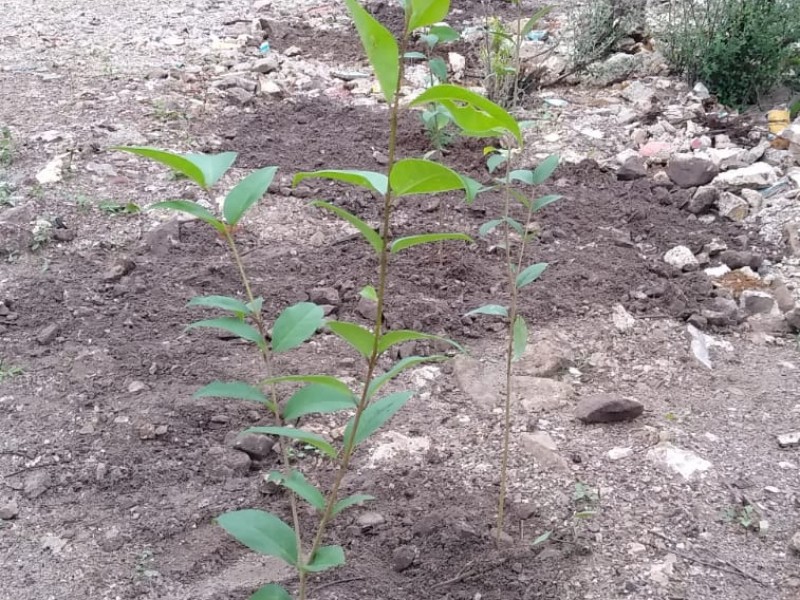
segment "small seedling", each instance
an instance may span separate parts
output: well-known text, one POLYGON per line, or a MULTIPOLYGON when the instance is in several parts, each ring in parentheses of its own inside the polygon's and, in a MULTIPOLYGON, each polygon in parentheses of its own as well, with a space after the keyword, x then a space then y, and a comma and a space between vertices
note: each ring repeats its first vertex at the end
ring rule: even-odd
POLYGON ((34 223, 32 233, 31 250, 35 251, 40 249, 49 243, 52 238, 53 225, 50 220, 43 218, 38 218, 34 223))
POLYGON ((4 380, 12 378, 21 374, 24 372, 22 368, 18 366, 12 365, 6 362, 2 359, 0 359, 0 382, 3 382, 4 380))
POLYGON ((98 208, 100 211, 110 215, 134 215, 141 212, 141 208, 137 204, 132 202, 124 203, 120 203, 110 200, 103 200, 98 203, 98 208))
POLYGON ((2 127, 0 130, 0 167, 8 167, 13 163, 14 157, 14 145, 12 133, 8 127, 2 127))
MULTIPOLYGON (((439 23, 432 26, 424 33, 420 37, 425 47, 425 53, 415 52, 405 52, 404 57, 408 59, 425 59, 429 72, 429 86, 432 87, 437 84, 446 82, 448 74, 447 64, 441 57, 433 56, 433 52, 438 44, 455 41, 460 38, 459 33, 445 23, 439 23)), ((454 130, 452 117, 445 107, 439 104, 432 103, 422 111, 421 118, 432 145, 436 151, 441 151, 452 142, 456 135, 454 130)))
POLYGON ((533 200, 517 187, 530 188, 543 184, 552 174, 558 166, 559 158, 553 155, 545 159, 533 170, 513 170, 511 166, 516 154, 510 145, 502 148, 486 147, 488 170, 493 173, 501 166, 505 166, 505 176, 496 180, 503 191, 504 201, 503 214, 479 227, 479 235, 484 238, 498 229, 502 232, 501 245, 504 250, 507 295, 509 300, 507 304, 488 304, 470 311, 466 315, 487 315, 503 318, 507 325, 507 338, 505 371, 506 377, 504 398, 502 455, 500 473, 500 493, 498 503, 498 516, 497 533, 498 537, 504 525, 510 445, 511 415, 511 399, 513 395, 512 367, 523 355, 526 349, 528 336, 528 326, 523 316, 519 313, 519 292, 539 278, 548 267, 547 263, 536 263, 524 266, 529 241, 537 235, 538 231, 532 227, 533 215, 547 206, 560 199, 560 195, 546 195, 533 200), (521 220, 512 215, 512 207, 518 207, 522 214, 521 220))
POLYGON ((726 508, 723 515, 723 519, 727 522, 736 524, 748 531, 758 531, 761 517, 756 507, 746 502, 740 505, 737 505, 726 508))

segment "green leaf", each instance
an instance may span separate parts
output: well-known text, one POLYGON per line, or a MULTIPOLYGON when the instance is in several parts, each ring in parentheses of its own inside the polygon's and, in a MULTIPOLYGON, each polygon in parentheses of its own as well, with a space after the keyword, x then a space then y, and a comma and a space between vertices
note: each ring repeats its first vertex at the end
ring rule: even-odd
POLYGON ((496 153, 489 156, 487 160, 487 166, 489 173, 493 173, 496 169, 507 161, 507 157, 501 154, 496 153))
POLYGON ((268 378, 261 382, 262 385, 270 385, 279 383, 292 382, 314 383, 326 386, 335 390, 341 393, 350 393, 350 388, 340 380, 335 377, 327 375, 290 375, 268 378))
POLYGON ((186 306, 199 306, 213 308, 217 308, 234 313, 238 315, 246 315, 251 313, 250 309, 247 304, 235 298, 224 296, 200 296, 192 298, 186 306))
POLYGON ((386 372, 378 376, 374 377, 368 388, 367 398, 372 398, 377 391, 392 379, 405 370, 421 363, 428 362, 444 361, 449 358, 445 355, 433 355, 429 356, 413 356, 404 358, 396 363, 386 372))
POLYGON ((506 179, 505 177, 502 181, 511 182, 517 181, 529 185, 533 185, 533 171, 526 169, 520 169, 516 170, 512 170, 508 175, 506 179))
POLYGON ((377 302, 378 298, 377 297, 377 292, 373 286, 370 285, 366 286, 360 291, 360 295, 365 298, 374 302, 377 302))
POLYGON ((292 395, 286 403, 283 412, 284 420, 291 421, 308 414, 317 413, 330 413, 345 409, 352 409, 356 407, 357 403, 356 399, 350 390, 343 391, 337 388, 318 383, 313 383, 303 387, 292 395))
POLYGON ((372 354, 375 341, 375 337, 371 332, 357 324, 341 321, 332 321, 327 323, 327 327, 335 334, 356 349, 363 356, 369 358, 372 354))
POLYGON ((277 426, 266 426, 262 427, 253 427, 246 430, 247 433, 258 433, 285 437, 298 440, 316 448, 329 457, 335 458, 337 454, 336 450, 323 438, 316 434, 299 429, 277 426))
POLYGON ((255 343, 262 347, 266 345, 265 340, 255 328, 241 320, 233 317, 223 317, 219 318, 197 321, 187 326, 187 330, 201 327, 222 329, 238 337, 255 343))
POLYGON ((245 400, 264 404, 268 403, 268 399, 260 389, 246 383, 238 381, 225 382, 219 381, 215 381, 194 392, 194 397, 214 397, 229 398, 245 400))
POLYGON ((380 253, 383 248, 383 241, 380 235, 366 223, 351 213, 335 205, 322 201, 315 201, 311 204, 330 211, 336 214, 359 231, 372 246, 376 253, 380 253))
POLYGON ((406 52, 403 56, 404 58, 414 60, 423 60, 427 59, 427 57, 424 53, 420 52, 406 52))
POLYGON ((246 304, 249 312, 254 315, 258 315, 261 313, 263 306, 263 297, 256 297, 253 301, 246 304))
POLYGON ((385 195, 388 189, 388 179, 386 175, 377 172, 358 170, 321 170, 312 172, 301 172, 296 174, 293 179, 293 187, 305 179, 316 178, 334 180, 352 184, 375 192, 381 195, 385 195))
POLYGON ((203 173, 204 183, 203 187, 207 189, 213 186, 227 171, 231 166, 237 157, 237 153, 233 152, 225 152, 216 154, 194 153, 185 154, 184 157, 199 167, 203 173))
POLYGON ((479 236, 483 238, 505 221, 502 219, 494 219, 487 222, 480 226, 479 231, 479 236))
POLYGON ((548 531, 535 538, 531 544, 532 547, 535 547, 549 540, 552 534, 552 531, 548 531))
POLYGON ((303 566, 303 570, 310 572, 322 572, 345 564, 345 556, 343 547, 336 545, 334 546, 321 546, 315 553, 311 560, 307 564, 303 566))
POLYGON ((445 342, 453 346, 461 352, 465 351, 458 343, 443 337, 411 330, 394 330, 382 335, 379 341, 378 349, 379 353, 384 352, 394 345, 410 341, 421 340, 436 340, 445 342))
POLYGON ((392 34, 363 8, 357 0, 345 0, 348 9, 361 39, 363 47, 380 85, 386 102, 391 104, 398 86, 399 66, 399 51, 397 43, 392 34))
POLYGON ((516 361, 520 359, 524 353, 527 344, 528 332, 527 325, 523 317, 518 315, 514 321, 512 337, 512 345, 513 349, 512 360, 516 361))
POLYGON ((536 263, 525 268, 516 276, 516 287, 520 289, 533 282, 541 276, 548 266, 548 263, 536 263))
POLYGON ((214 216, 211 212, 195 202, 183 200, 176 200, 157 203, 151 206, 150 209, 164 209, 189 214, 210 225, 220 233, 225 234, 227 230, 225 224, 214 216))
POLYGON ((245 509, 226 513, 217 518, 217 522, 224 530, 241 543, 250 549, 260 554, 279 558, 290 565, 298 566, 298 552, 294 530, 275 515, 263 511, 251 509, 245 509))
POLYGON ((540 185, 550 177, 559 165, 559 156, 554 154, 544 159, 533 171, 532 180, 532 185, 540 185))
POLYGON ((376 499, 372 496, 363 494, 355 494, 338 501, 335 505, 331 516, 335 516, 344 510, 352 506, 363 503, 363 502, 376 499))
POLYGON ((428 160, 411 158, 398 161, 393 167, 389 177, 389 183, 394 193, 398 196, 402 196, 437 193, 461 189, 469 192, 469 187, 464 177, 455 171, 436 162, 428 160))
POLYGON ((421 27, 432 25, 441 21, 446 17, 450 7, 450 0, 410 0, 407 8, 410 12, 408 30, 412 31, 421 27))
POLYGON ((168 167, 173 170, 184 175, 202 187, 206 188, 205 177, 203 171, 196 163, 181 154, 165 151, 150 147, 120 146, 111 148, 114 150, 125 152, 148 158, 168 167))
POLYGON ((431 72, 439 81, 443 82, 447 80, 448 70, 447 63, 440 57, 434 57, 428 61, 428 66, 431 72))
POLYGON ((465 316, 480 314, 485 315, 490 315, 497 316, 508 317, 508 310, 505 306, 489 304, 472 310, 466 313, 465 316))
POLYGON ((307 501, 310 505, 320 511, 324 510, 326 504, 324 495, 312 484, 308 481, 302 473, 292 468, 288 476, 278 471, 271 471, 267 480, 283 486, 291 490, 300 497, 307 501))
POLYGON ((425 91, 414 99, 409 105, 414 106, 440 102, 451 114, 453 119, 466 134, 477 137, 500 137, 503 133, 507 132, 514 136, 521 147, 523 143, 521 131, 517 122, 507 111, 479 94, 452 84, 440 84, 425 91))
POLYGON ((324 310, 316 304, 307 302, 301 302, 283 310, 274 323, 272 333, 272 351, 276 353, 284 352, 299 346, 309 339, 324 322, 324 310))
POLYGON ((441 24, 431 26, 429 29, 429 34, 436 36, 438 38, 438 42, 446 43, 458 40, 461 37, 458 31, 457 31, 445 23, 439 23, 441 24))
POLYGON ((251 173, 237 184, 227 195, 224 202, 222 211, 226 221, 232 227, 238 223, 247 210, 265 194, 271 183, 278 167, 267 167, 255 171, 251 173))
POLYGON ((562 195, 552 194, 538 198, 534 201, 532 210, 535 212, 540 210, 545 207, 561 199, 562 195))
POLYGON ((391 253, 397 253, 408 248, 423 244, 435 243, 435 242, 455 240, 471 242, 473 241, 470 237, 462 233, 436 233, 432 234, 424 234, 404 237, 394 240, 390 247, 391 253))
POLYGON ((505 222, 513 229, 520 234, 522 234, 524 230, 523 226, 519 222, 512 218, 508 217, 504 217, 499 219, 495 219, 483 224, 479 229, 479 236, 484 237, 499 226, 505 222))
MULTIPOLYGON (((413 395, 414 391, 406 391, 402 392, 397 392, 386 396, 370 404, 362 413, 358 428, 353 437, 353 448, 364 441, 384 424, 398 411, 404 406, 413 395)), ((344 436, 346 443, 351 439, 354 418, 351 418, 348 422, 345 429, 344 436)))
POLYGON ((267 584, 258 590, 252 595, 250 596, 249 600, 292 600, 292 598, 288 592, 281 586, 276 584, 267 584))
POLYGON ((520 192, 516 189, 512 188, 508 190, 516 200, 523 206, 527 209, 531 209, 531 203, 529 198, 524 194, 520 192))

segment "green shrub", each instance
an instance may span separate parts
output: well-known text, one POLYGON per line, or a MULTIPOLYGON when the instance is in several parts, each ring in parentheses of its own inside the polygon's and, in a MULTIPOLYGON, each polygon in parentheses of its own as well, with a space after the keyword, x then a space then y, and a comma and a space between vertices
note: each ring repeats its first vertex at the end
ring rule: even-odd
POLYGON ((669 25, 663 34, 665 56, 675 70, 685 75, 690 82, 702 81, 725 105, 739 106, 754 103, 779 84, 798 84, 800 78, 800 0, 708 0, 702 3, 692 0, 680 0, 671 7, 669 25))

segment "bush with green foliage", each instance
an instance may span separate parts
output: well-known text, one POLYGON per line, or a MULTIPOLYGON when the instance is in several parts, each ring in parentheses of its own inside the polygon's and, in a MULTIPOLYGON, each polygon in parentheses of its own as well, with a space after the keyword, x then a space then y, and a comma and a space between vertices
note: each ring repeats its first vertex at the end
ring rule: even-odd
POLYGON ((678 0, 671 5, 668 27, 660 35, 663 39, 664 53, 673 68, 684 75, 691 82, 702 81, 725 105, 740 106, 754 103, 777 86, 783 84, 800 85, 800 0, 707 0, 700 2, 693 0, 678 0))

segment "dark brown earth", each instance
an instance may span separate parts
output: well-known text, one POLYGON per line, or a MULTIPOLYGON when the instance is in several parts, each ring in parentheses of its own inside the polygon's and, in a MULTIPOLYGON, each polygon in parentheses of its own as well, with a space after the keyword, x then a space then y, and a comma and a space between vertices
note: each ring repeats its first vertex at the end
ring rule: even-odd
MULTIPOLYGON (((102 248, 80 253, 80 260, 54 257, 47 270, 16 281, 13 296, 2 298, 16 317, 1 324, 7 354, 37 363, 33 376, 48 382, 40 397, 27 400, 49 407, 41 413, 52 453, 64 459, 5 477, 10 487, 24 486, 32 475, 47 474, 50 487, 39 500, 41 510, 58 512, 63 520, 79 522, 86 506, 104 507, 139 515, 104 545, 129 544, 132 552, 153 551, 166 558, 166 573, 186 584, 246 551, 214 532, 208 554, 183 565, 174 543, 190 528, 200 526, 224 510, 266 504, 274 511, 285 510, 283 496, 263 496, 258 472, 277 466, 269 460, 249 467, 221 466, 217 449, 234 433, 262 419, 245 405, 191 399, 190 392, 205 380, 251 374, 254 366, 238 343, 216 339, 212 334, 180 333, 190 317, 183 305, 194 295, 227 293, 241 286, 218 238, 197 223, 168 222, 139 248, 102 248), (58 324, 57 341, 40 343, 35 340, 47 323, 58 324), (119 280, 109 270, 127 256, 136 266, 119 280), (160 494, 177 482, 184 482, 186 498, 160 494), (102 447, 103 473, 90 459, 102 447), (225 483, 204 500, 204 487, 225 483), (144 382, 144 392, 129 390, 133 381, 144 382), (156 398, 145 391, 158 382, 161 388, 156 398), (166 426, 167 434, 155 435, 157 426, 166 426)), ((460 473, 433 454, 422 465, 363 472, 349 480, 353 491, 368 490, 379 499, 372 508, 385 516, 387 524, 362 532, 348 516, 331 531, 331 540, 346 545, 351 565, 319 580, 324 583, 356 578, 321 590, 317 598, 379 598, 387 600, 432 597, 471 600, 479 590, 485 598, 560 598, 572 562, 586 560, 586 545, 571 531, 559 532, 567 541, 546 559, 526 547, 494 551, 489 539, 495 494, 490 479, 465 488, 460 473), (407 544, 418 554, 413 568, 398 574, 392 568, 394 551, 407 544)), ((662 254, 678 242, 697 246, 714 236, 737 248, 742 231, 737 225, 704 225, 686 219, 679 207, 685 196, 645 182, 620 182, 591 162, 559 169, 552 182, 535 193, 560 193, 564 199, 541 214, 542 235, 530 250, 531 261, 549 261, 550 270, 523 298, 523 314, 539 326, 606 310, 619 301, 639 315, 685 317, 713 292, 704 277, 673 272, 663 265, 662 254), (613 228, 630 232, 636 247, 623 247, 614 241, 613 228)), ((411 251, 393 263, 388 316, 390 327, 417 327, 466 340, 494 335, 491 322, 461 318, 469 309, 501 298, 502 257, 489 249, 498 240, 478 240, 474 245, 446 245, 441 252, 411 251)), ((331 163, 352 168, 376 168, 373 149, 384 147, 381 113, 317 103, 285 103, 220 127, 248 167, 279 164, 307 170, 331 163)), ((343 298, 336 311, 340 317, 356 318, 357 290, 374 278, 376 263, 362 240, 350 237, 323 246, 258 244, 247 227, 238 235, 248 271, 256 275, 255 293, 266 297, 265 313, 272 316, 284 305, 305 299, 309 286, 335 286, 343 298)), ((397 210, 397 235, 442 229, 471 232, 500 211, 501 199, 489 193, 468 207, 457 197, 446 198, 443 213, 428 199, 403 200, 397 210)), ((322 186, 304 190, 304 196, 329 198, 371 221, 377 217, 375 200, 363 193, 322 186)), ((489 178, 478 160, 480 143, 467 140, 456 143, 444 161, 486 182, 489 178)), ((403 122, 412 131, 401 138, 403 155, 419 155, 426 145, 410 117, 403 122)), ((283 366, 290 372, 306 370, 307 350, 283 366)), ((415 412, 409 430, 424 432, 427 412, 415 412)), ((154 585, 137 579, 119 597, 135 598, 140 585, 154 585)), ((4 412, 5 430, 18 427, 14 410, 4 412)), ((535 512, 525 516, 526 528, 542 531, 535 512)), ((325 481, 331 474, 311 468, 312 477, 325 481)), ((510 532, 521 526, 519 517, 511 517, 510 532)), ((18 448, 20 455, 32 457, 33 449, 18 448)), ((215 600, 239 597, 222 592, 215 600)))

